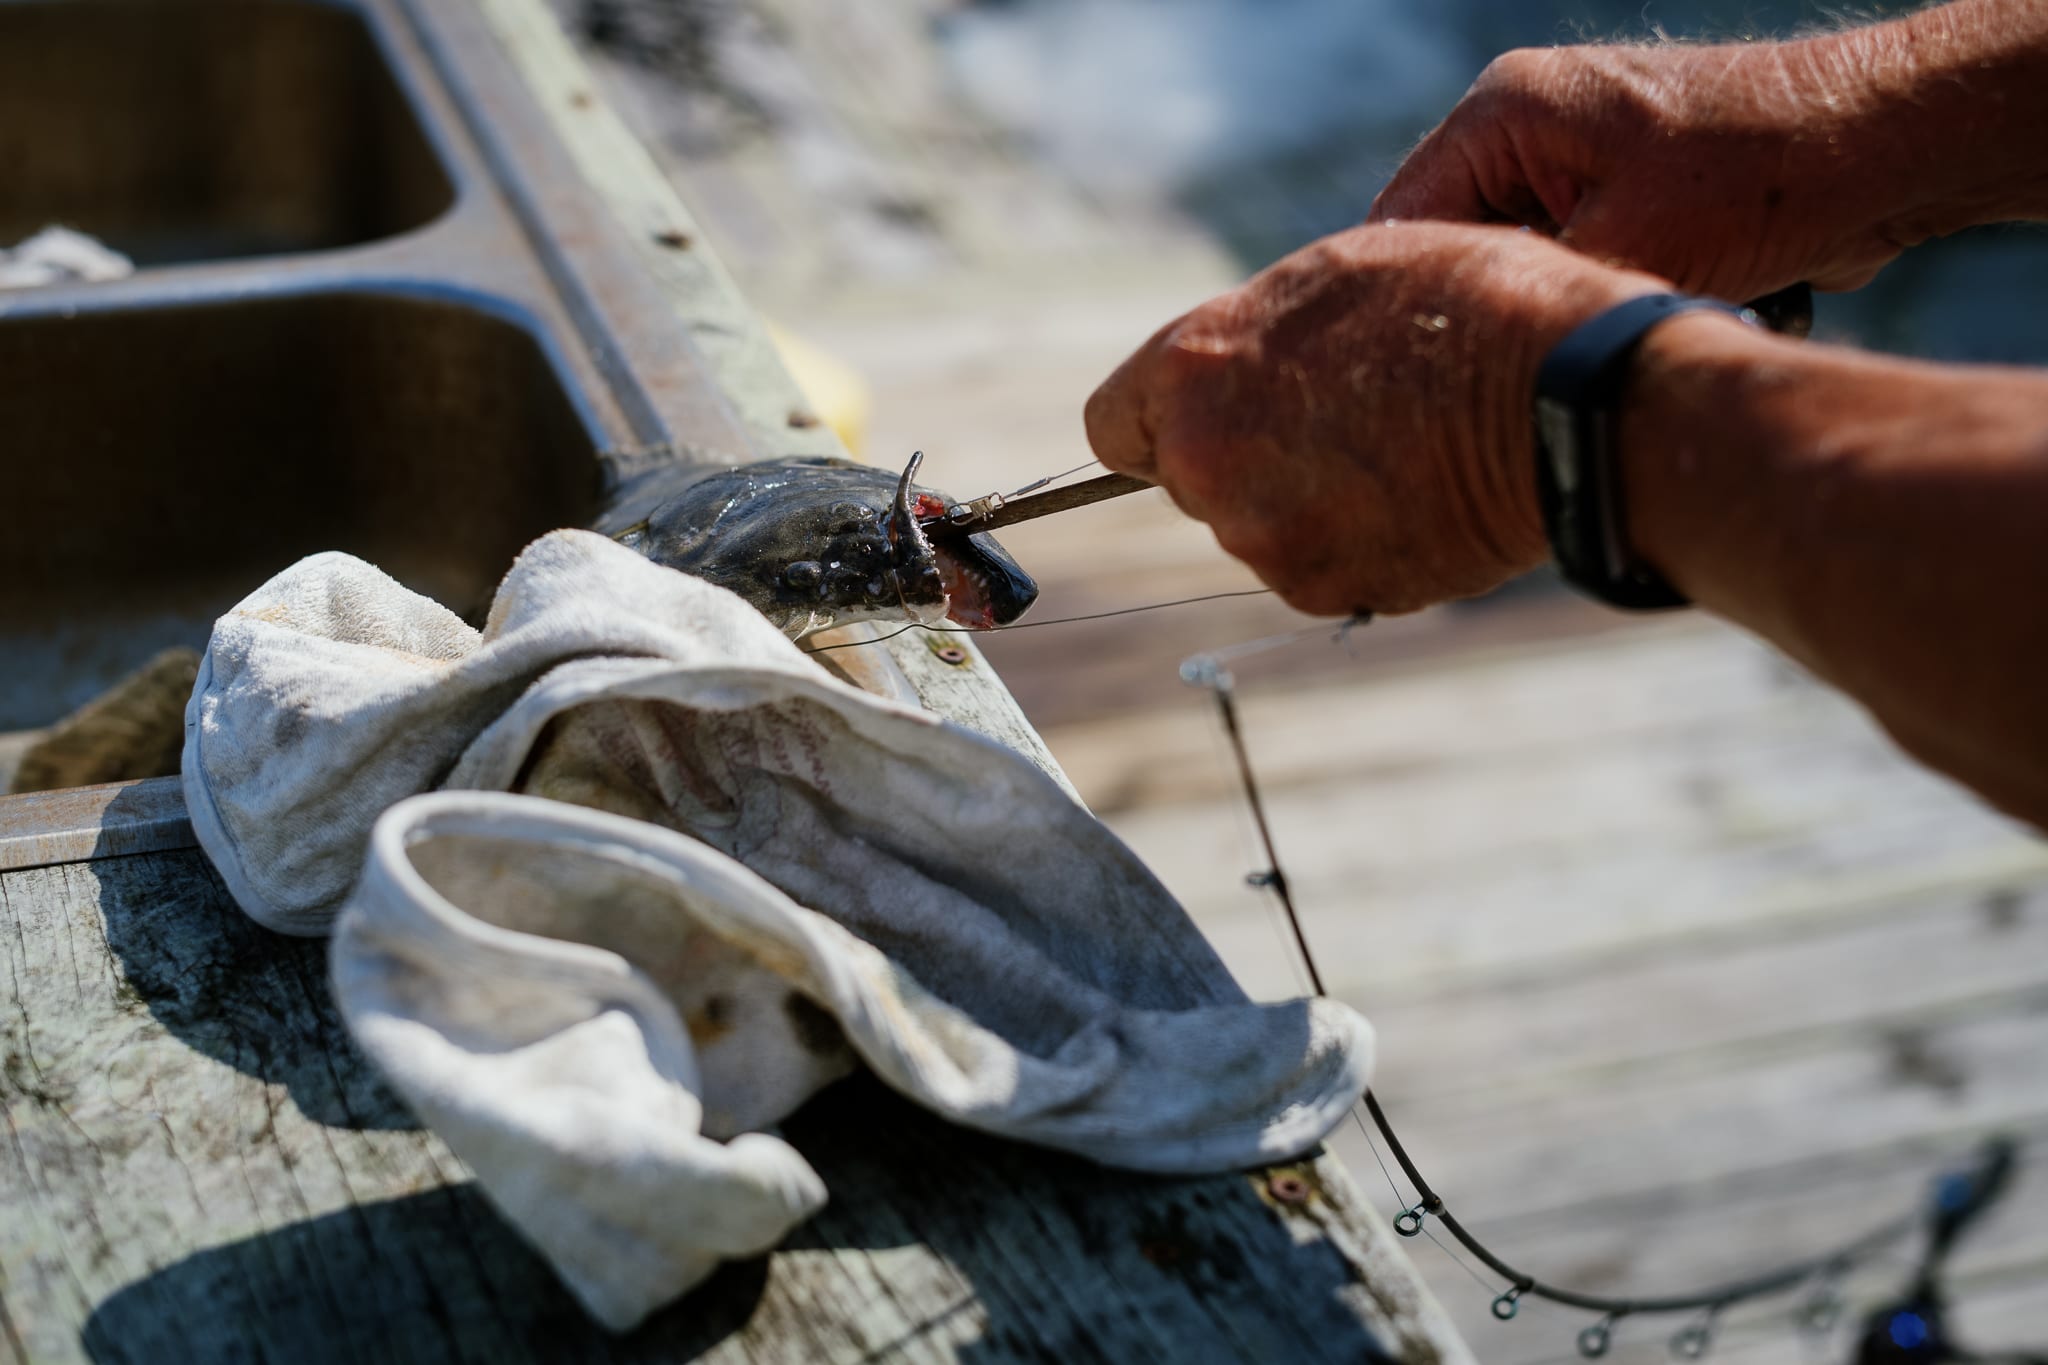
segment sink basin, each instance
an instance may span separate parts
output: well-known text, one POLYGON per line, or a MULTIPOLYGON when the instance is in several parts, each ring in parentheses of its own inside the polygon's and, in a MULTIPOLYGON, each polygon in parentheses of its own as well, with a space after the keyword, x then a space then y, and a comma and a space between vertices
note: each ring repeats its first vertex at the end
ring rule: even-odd
POLYGON ((144 265, 305 251, 362 243, 427 224, 454 203, 454 189, 365 19, 347 8, 280 0, 74 0, 63 3, 0 3, 0 247, 12 244, 55 222, 89 233, 144 265))
POLYGON ((0 731, 44 725, 101 692, 168 644, 204 645, 212 619, 270 575, 306 554, 332 548, 357 554, 466 615, 479 610, 517 550, 541 532, 591 520, 600 486, 599 441, 542 346, 520 323, 445 298, 357 290, 0 319, 0 472, 9 526, 0 537, 0 731))

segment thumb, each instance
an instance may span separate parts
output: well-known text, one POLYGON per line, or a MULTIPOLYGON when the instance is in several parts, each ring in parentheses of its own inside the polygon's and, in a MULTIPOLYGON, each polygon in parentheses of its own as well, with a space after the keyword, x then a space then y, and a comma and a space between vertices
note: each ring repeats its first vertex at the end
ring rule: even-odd
POLYGON ((1156 458, 1153 434, 1146 419, 1142 373, 1157 339, 1140 348, 1105 379, 1085 402, 1083 416, 1087 439, 1099 461, 1110 470, 1156 481, 1156 458))
POLYGON ((1366 221, 1409 220, 1486 221, 1492 216, 1459 136, 1447 121, 1431 132, 1416 146, 1373 202, 1366 221))

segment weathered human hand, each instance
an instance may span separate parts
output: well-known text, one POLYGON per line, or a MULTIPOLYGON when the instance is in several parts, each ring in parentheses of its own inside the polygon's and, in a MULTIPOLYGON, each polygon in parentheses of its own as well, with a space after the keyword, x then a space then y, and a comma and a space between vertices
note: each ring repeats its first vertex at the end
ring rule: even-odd
POLYGON ((1826 290, 1859 287, 1904 248, 1938 228, 1909 221, 1926 184, 1902 185, 1916 156, 1892 111, 1897 91, 1857 54, 1880 54, 1888 41, 1880 29, 1794 43, 1688 47, 1595 46, 1509 52, 1491 63, 1443 123, 1416 148, 1374 204, 1371 219, 1507 222, 1532 226, 1597 259, 1659 273, 1685 289, 1740 301, 1804 280, 1826 290))
POLYGON ((1550 346, 1584 319, 1623 299, 1666 287, 1655 277, 1608 268, 1537 235, 1501 227, 1406 222, 1356 228, 1316 242, 1162 329, 1127 359, 1089 399, 1085 414, 1089 440, 1105 466, 1159 483, 1191 515, 1210 523, 1220 543, 1301 611, 1334 615, 1360 608, 1391 614, 1485 591, 1542 560, 1547 550, 1533 491, 1531 405, 1536 369, 1550 346))

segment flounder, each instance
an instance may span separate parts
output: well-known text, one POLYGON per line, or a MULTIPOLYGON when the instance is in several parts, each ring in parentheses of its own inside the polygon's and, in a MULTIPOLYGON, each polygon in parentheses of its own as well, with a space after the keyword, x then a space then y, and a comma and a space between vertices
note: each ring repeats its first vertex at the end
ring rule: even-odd
POLYGON ((630 482, 595 528, 665 566, 705 579, 740 595, 793 639, 838 625, 871 620, 910 621, 930 625, 946 620, 977 630, 1015 622, 1037 597, 1037 585, 990 535, 942 531, 935 542, 920 523, 948 507, 945 496, 912 483, 922 457, 915 454, 901 475, 836 458, 784 458, 730 467, 663 466, 630 482))

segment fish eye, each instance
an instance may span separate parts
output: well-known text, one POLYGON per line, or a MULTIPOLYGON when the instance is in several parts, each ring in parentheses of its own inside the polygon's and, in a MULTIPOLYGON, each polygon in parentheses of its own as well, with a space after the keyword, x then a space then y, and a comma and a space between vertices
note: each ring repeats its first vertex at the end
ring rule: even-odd
POLYGON ((785 581, 793 587, 803 588, 814 587, 823 579, 823 567, 817 561, 797 561, 788 565, 784 571, 785 581))
POLYGON ((856 503, 842 501, 831 504, 826 511, 827 523, 833 533, 843 534, 855 531, 872 519, 867 508, 856 503))

